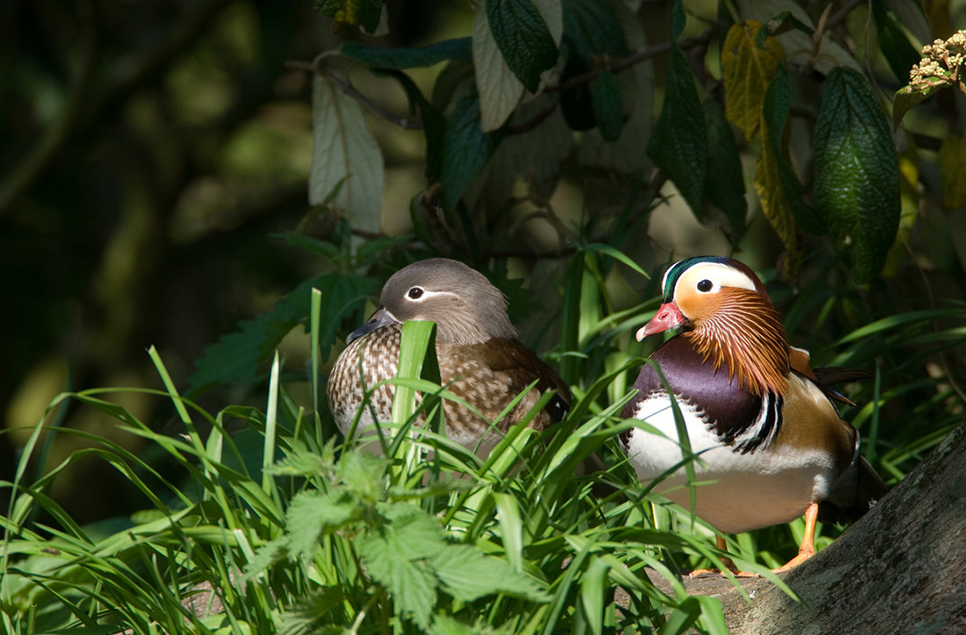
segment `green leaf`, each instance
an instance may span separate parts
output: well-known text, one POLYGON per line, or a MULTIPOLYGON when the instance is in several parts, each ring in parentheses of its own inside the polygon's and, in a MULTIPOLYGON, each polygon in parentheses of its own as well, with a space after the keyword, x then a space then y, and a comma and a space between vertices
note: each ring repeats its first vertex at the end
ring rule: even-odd
POLYGON ((381 226, 384 168, 381 149, 368 128, 359 103, 343 93, 342 89, 317 75, 313 79, 312 115, 313 133, 313 145, 312 164, 309 182, 309 202, 313 205, 324 204, 334 188, 339 187, 338 193, 330 203, 347 215, 353 227, 376 233, 380 231, 381 226))
POLYGON ((479 101, 475 93, 464 97, 458 102, 448 122, 443 145, 443 160, 441 176, 443 190, 442 199, 444 209, 448 211, 454 208, 468 185, 484 166, 503 137, 502 129, 484 134, 480 125, 479 101))
POLYGON ((315 11, 334 19, 337 25, 345 24, 360 25, 370 33, 374 33, 378 27, 381 19, 383 7, 383 0, 316 0, 315 11))
POLYGON ((438 583, 428 562, 446 546, 442 531, 435 519, 414 505, 407 504, 381 505, 388 522, 358 537, 355 544, 370 576, 385 587, 393 596, 395 614, 409 617, 423 629, 428 627, 435 602, 438 583))
POLYGON ((815 196, 820 213, 834 235, 840 240, 852 240, 852 268, 857 281, 868 282, 877 275, 896 236, 901 208, 898 163, 890 132, 882 110, 866 79, 852 69, 838 68, 829 73, 823 92, 816 125, 814 158, 816 175, 815 196))
POLYGON ((558 50, 552 35, 539 11, 530 0, 490 0, 485 3, 485 9, 491 32, 508 66, 521 83, 532 93, 536 93, 539 87, 541 73, 553 67, 557 60, 558 50))
POLYGON ((549 599, 540 589, 535 580, 516 570, 504 560, 484 554, 476 548, 466 545, 447 545, 445 549, 441 550, 432 561, 432 566, 445 591, 461 602, 469 602, 486 595, 504 593, 537 602, 545 602, 549 599))
POLYGON ((625 56, 628 50, 622 27, 610 3, 597 0, 564 0, 562 4, 564 27, 564 34, 572 49, 576 54, 589 68, 596 56, 608 55, 625 56))
POLYGON ((893 126, 897 130, 906 113, 944 86, 929 86, 924 89, 918 90, 910 86, 906 86, 896 92, 893 104, 893 126))
POLYGON ((623 108, 620 90, 614 75, 609 70, 605 70, 593 80, 591 87, 593 112, 597 126, 603 139, 609 142, 615 141, 619 138, 623 124, 623 108))
POLYGON ((261 365, 267 361, 283 337, 293 328, 306 320, 309 314, 311 290, 316 287, 321 291, 324 310, 321 320, 320 348, 322 356, 326 357, 335 339, 337 330, 345 319, 350 318, 355 322, 360 322, 365 300, 379 289, 376 281, 359 276, 331 272, 305 282, 278 302, 270 311, 251 320, 240 322, 238 331, 224 336, 215 344, 206 347, 189 382, 191 392, 214 384, 251 382, 257 378, 261 365))
POLYGON ((708 131, 708 165, 704 190, 706 198, 723 212, 728 222, 729 232, 735 240, 744 233, 746 226, 747 204, 745 196, 744 177, 738 150, 731 127, 723 112, 712 98, 704 101, 705 120, 708 131))
POLYGON ((388 69, 402 69, 428 67, 449 60, 468 61, 472 60, 472 44, 470 36, 442 41, 422 48, 397 48, 383 49, 356 41, 345 42, 340 49, 341 54, 347 58, 373 68, 388 69))
POLYGON ((310 558, 314 555, 320 537, 337 530, 358 516, 358 504, 344 489, 331 492, 311 491, 301 492, 293 498, 286 513, 286 524, 288 531, 286 539, 290 554, 310 558))
POLYGON ((900 25, 894 13, 890 10, 885 2, 872 2, 871 6, 879 40, 879 47, 896 78, 901 82, 908 82, 910 70, 922 59, 918 51, 910 42, 900 25))
POLYGON ((688 61, 678 46, 672 42, 664 102, 660 115, 647 146, 646 152, 654 162, 674 183, 692 209, 698 211, 703 193, 708 160, 707 136, 704 114, 688 61))

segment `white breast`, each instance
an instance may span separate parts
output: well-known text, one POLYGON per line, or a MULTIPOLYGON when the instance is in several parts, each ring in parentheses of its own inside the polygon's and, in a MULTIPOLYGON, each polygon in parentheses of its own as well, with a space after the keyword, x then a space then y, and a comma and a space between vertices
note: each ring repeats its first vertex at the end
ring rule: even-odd
MULTIPOLYGON (((724 446, 694 405, 678 400, 692 451, 698 458, 694 461, 696 480, 696 514, 720 530, 729 533, 737 533, 791 521, 800 516, 813 501, 822 500, 828 493, 829 481, 833 473, 831 459, 826 453, 810 450, 799 451, 783 446, 780 453, 772 452, 767 445, 745 455, 734 451, 734 446, 724 446)), ((683 462, 685 454, 678 440, 677 428, 669 398, 665 395, 654 395, 640 403, 634 416, 647 422, 631 434, 625 449, 640 480, 648 485, 670 469, 674 472, 655 486, 654 490, 686 508, 690 508, 689 491, 683 462), (655 430, 647 430, 647 423, 655 430)), ((736 445, 743 440, 743 435, 736 438, 736 445)), ((755 433, 753 428, 746 435, 755 433)))

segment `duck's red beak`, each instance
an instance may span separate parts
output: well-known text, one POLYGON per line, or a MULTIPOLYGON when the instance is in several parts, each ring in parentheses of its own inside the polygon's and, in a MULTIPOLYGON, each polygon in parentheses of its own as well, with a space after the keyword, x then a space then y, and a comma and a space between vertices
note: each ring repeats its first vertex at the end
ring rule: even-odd
POLYGON ((647 336, 662 332, 670 329, 679 327, 685 324, 686 319, 680 310, 674 302, 670 302, 662 305, 658 310, 656 314, 647 324, 637 331, 636 338, 639 342, 647 336))

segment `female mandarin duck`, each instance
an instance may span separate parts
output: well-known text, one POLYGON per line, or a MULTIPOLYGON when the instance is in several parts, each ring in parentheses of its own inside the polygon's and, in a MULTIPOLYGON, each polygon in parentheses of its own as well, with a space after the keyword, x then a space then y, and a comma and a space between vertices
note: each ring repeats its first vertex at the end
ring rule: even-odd
MULTIPOLYGON (((807 352, 789 346, 781 320, 758 277, 745 264, 729 258, 700 257, 679 261, 668 270, 663 281, 664 302, 653 319, 637 332, 637 340, 675 327, 683 330, 650 355, 663 372, 682 414, 692 452, 699 457, 694 462, 696 481, 694 513, 722 532, 737 533, 789 522, 804 514, 807 528, 797 556, 775 572, 790 570, 814 554, 814 533, 820 507, 835 520, 856 520, 886 491, 885 485, 859 452, 859 433, 839 417, 831 399, 847 400, 819 382, 809 366, 807 352)), ((641 481, 649 483, 671 470, 671 475, 659 482, 655 490, 688 509, 691 504, 674 415, 668 394, 655 368, 646 364, 635 383, 638 393, 624 408, 622 417, 645 420, 661 434, 633 428, 622 434, 621 444, 641 481)), ((718 547, 724 549, 724 539, 717 537, 718 547)))
POLYGON ((545 391, 555 392, 549 403, 528 424, 539 431, 562 419, 569 408, 570 389, 536 354, 516 339, 516 332, 507 315, 507 298, 482 274, 457 261, 439 258, 414 263, 393 274, 382 289, 378 310, 366 324, 349 335, 348 346, 339 357, 331 373, 326 394, 336 422, 343 434, 349 434, 358 415, 358 431, 363 432, 377 421, 390 422, 394 391, 392 385, 384 383, 397 375, 402 322, 409 320, 433 321, 437 323, 436 351, 443 384, 467 405, 446 399, 443 404, 447 437, 486 456, 511 426, 519 424, 545 391), (524 390, 528 394, 495 426, 491 425, 524 390), (365 387, 379 386, 367 401, 365 387))

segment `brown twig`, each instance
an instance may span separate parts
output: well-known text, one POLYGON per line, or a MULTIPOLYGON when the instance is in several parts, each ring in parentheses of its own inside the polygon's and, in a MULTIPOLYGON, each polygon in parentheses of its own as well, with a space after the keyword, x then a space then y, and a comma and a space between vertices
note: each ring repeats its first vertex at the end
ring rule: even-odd
MULTIPOLYGON (((368 108, 375 114, 404 129, 417 130, 424 128, 420 121, 396 116, 374 102, 359 91, 345 78, 321 65, 322 55, 312 62, 292 60, 286 62, 286 67, 318 74, 328 79, 339 86, 341 90, 368 108)), ((605 70, 618 73, 646 60, 667 53, 671 47, 670 42, 664 42, 629 54, 604 66, 575 76, 556 86, 548 87, 545 92, 550 93, 567 91, 593 80, 605 70)), ((551 104, 527 121, 507 127, 506 134, 520 134, 533 129, 545 120, 556 109, 556 104, 551 104)), ((678 44, 681 49, 688 49, 707 44, 714 36, 713 30, 708 29, 697 36, 680 40, 678 44)))

